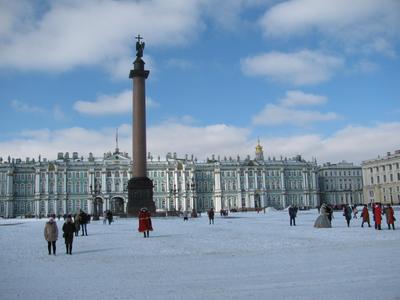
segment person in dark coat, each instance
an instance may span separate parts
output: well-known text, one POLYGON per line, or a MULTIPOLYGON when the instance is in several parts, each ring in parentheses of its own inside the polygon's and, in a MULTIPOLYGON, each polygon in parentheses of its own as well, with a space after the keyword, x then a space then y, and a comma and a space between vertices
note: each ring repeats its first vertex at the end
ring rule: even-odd
POLYGON ((331 206, 332 205, 326 204, 325 211, 327 216, 330 223, 332 224, 333 214, 333 210, 331 206))
POLYGON ((214 209, 212 208, 210 208, 207 212, 209 220, 209 224, 211 225, 211 223, 214 224, 214 209))
POLYGON ((58 238, 58 229, 57 224, 54 219, 54 218, 51 217, 48 222, 46 222, 44 230, 44 235, 45 239, 48 243, 48 254, 51 255, 51 247, 53 250, 53 255, 56 255, 56 242, 58 238))
POLYGON ((86 235, 87 237, 87 225, 89 217, 83 210, 80 210, 79 218, 81 226, 82 232, 82 236, 86 235))
POLYGON ((290 218, 290 225, 291 227, 293 223, 293 226, 296 226, 295 219, 297 215, 297 207, 293 206, 290 205, 288 210, 290 218))
POLYGON ((111 211, 112 210, 108 210, 106 213, 106 217, 108 221, 108 222, 110 226, 113 220, 113 215, 111 211))
POLYGON ((80 214, 78 213, 76 213, 74 217, 75 232, 75 236, 78 236, 79 235, 80 227, 80 214))
POLYGON ((75 224, 72 221, 72 216, 70 215, 68 215, 66 219, 66 222, 64 223, 62 228, 63 232, 63 236, 65 240, 66 248, 66 254, 68 254, 72 255, 72 247, 74 235, 74 233, 76 230, 75 224))
POLYGON ((364 205, 361 215, 362 218, 362 222, 361 226, 362 228, 365 222, 368 223, 368 227, 371 227, 370 222, 369 213, 367 205, 364 205))
POLYGON ((352 209, 349 205, 345 205, 343 208, 343 216, 345 217, 347 224, 348 227, 350 227, 350 221, 352 217, 352 209))

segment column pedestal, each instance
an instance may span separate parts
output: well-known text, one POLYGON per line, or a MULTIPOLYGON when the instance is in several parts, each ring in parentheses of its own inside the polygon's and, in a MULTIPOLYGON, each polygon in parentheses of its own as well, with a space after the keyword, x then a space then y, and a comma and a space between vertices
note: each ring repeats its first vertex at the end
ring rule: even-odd
POLYGON ((141 208, 145 207, 152 213, 156 212, 156 207, 153 198, 153 182, 147 177, 137 177, 135 178, 131 178, 128 182, 128 198, 127 211, 128 217, 137 217, 141 208))

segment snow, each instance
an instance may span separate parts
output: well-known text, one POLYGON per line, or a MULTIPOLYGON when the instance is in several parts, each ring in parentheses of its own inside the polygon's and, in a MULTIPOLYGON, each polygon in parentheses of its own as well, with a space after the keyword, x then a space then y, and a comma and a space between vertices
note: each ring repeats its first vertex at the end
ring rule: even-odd
MULTIPOLYGON (((46 220, 26 220, 22 219, 0 220, 0 267, 0 299, 230 299, 400 299, 400 257, 398 253, 400 246, 400 230, 392 231, 384 224, 382 231, 360 226, 361 219, 352 220, 351 228, 347 228, 341 212, 334 212, 333 229, 317 229, 313 227, 317 214, 316 210, 298 211, 297 227, 290 227, 288 213, 281 211, 270 214, 252 212, 232 213, 227 217, 216 216, 214 225, 209 225, 205 216, 185 222, 180 218, 153 218, 154 230, 146 240, 137 230, 137 219, 119 219, 111 225, 103 225, 102 221, 92 221, 88 226, 88 237, 75 237, 72 256, 66 255, 63 238, 57 242, 57 256, 49 256, 43 236, 43 230, 46 220)), ((58 224, 60 231, 63 223, 62 219, 58 224)), ((400 215, 396 208, 396 217, 400 215)))
POLYGON ((277 210, 273 207, 268 207, 264 210, 266 210, 266 212, 277 212, 277 210))

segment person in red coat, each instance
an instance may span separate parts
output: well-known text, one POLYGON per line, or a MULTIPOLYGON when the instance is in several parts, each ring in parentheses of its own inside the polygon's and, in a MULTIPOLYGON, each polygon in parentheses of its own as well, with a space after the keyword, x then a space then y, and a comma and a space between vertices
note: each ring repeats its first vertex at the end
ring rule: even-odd
POLYGON ((395 218, 394 215, 394 211, 390 204, 388 204, 385 210, 386 219, 388 226, 389 230, 391 229, 390 226, 391 224, 394 231, 395 228, 394 225, 395 218))
POLYGON ((375 228, 379 230, 381 230, 382 213, 381 204, 379 203, 375 205, 374 212, 375 228))
POLYGON ((370 221, 368 208, 367 205, 364 205, 361 215, 362 219, 362 222, 361 227, 363 227, 363 225, 365 222, 368 223, 368 226, 371 227, 370 225, 370 221))
POLYGON ((141 208, 141 209, 138 216, 139 222, 139 226, 138 230, 139 232, 143 232, 144 236, 144 238, 149 237, 149 231, 153 231, 151 219, 151 215, 147 208, 143 207, 145 208, 141 208))

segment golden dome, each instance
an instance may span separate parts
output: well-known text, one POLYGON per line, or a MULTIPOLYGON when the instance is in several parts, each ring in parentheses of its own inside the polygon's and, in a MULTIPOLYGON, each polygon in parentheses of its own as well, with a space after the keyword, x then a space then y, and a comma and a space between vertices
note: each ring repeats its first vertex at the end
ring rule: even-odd
POLYGON ((258 138, 258 143, 256 147, 256 153, 262 153, 263 152, 263 148, 260 144, 260 140, 258 138))

